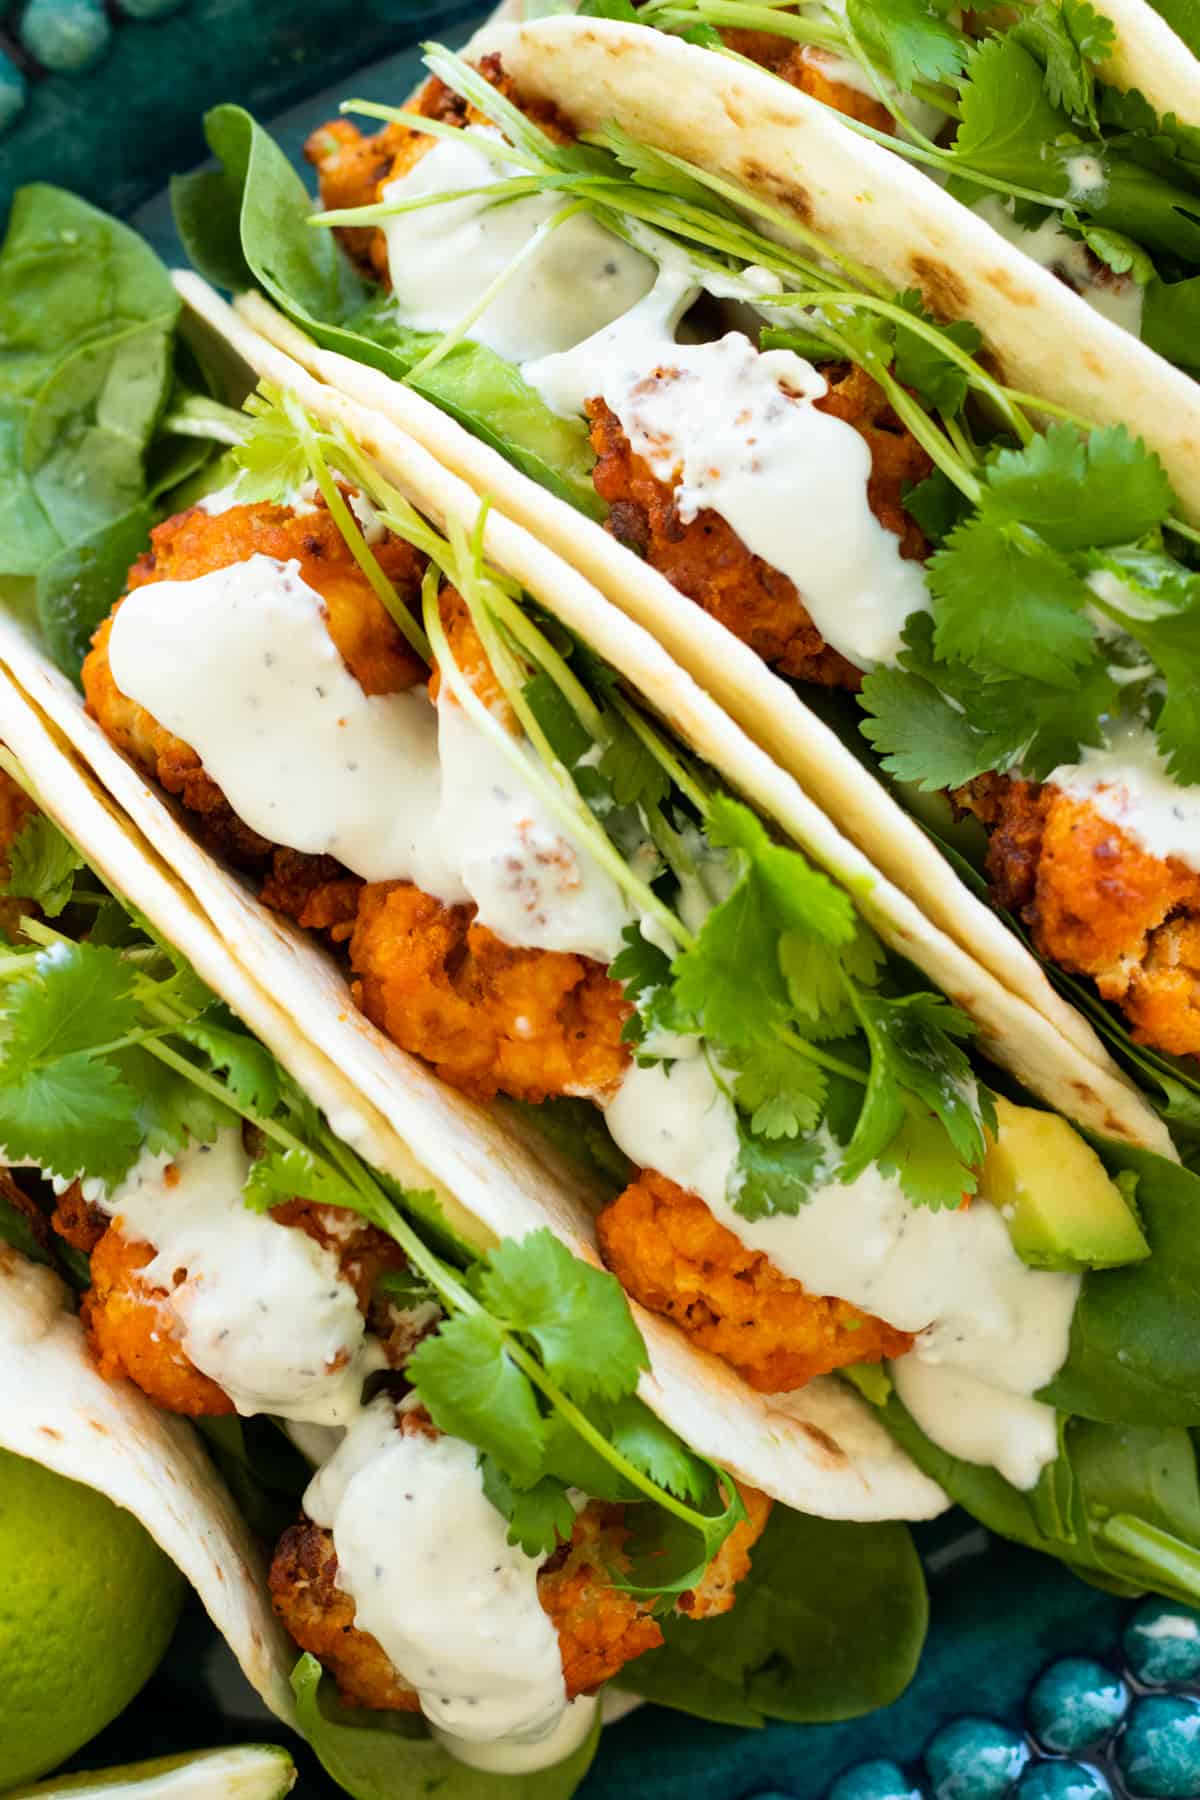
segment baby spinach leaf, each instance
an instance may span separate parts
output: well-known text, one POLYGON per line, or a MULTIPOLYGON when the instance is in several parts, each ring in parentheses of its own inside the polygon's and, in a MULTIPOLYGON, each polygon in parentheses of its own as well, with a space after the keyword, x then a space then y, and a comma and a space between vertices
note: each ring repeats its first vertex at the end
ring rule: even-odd
POLYGON ((1137 1203, 1152 1254, 1147 1261, 1120 1269, 1092 1273, 1086 1278, 1074 1316, 1067 1362, 1040 1396, 1066 1411, 1112 1423, 1133 1420, 1152 1425, 1200 1425, 1200 1346, 1194 1324, 1200 1312, 1200 1175, 1145 1150, 1098 1144, 1110 1172, 1130 1171, 1138 1175, 1137 1203))
POLYGON ((71 195, 36 184, 18 192, 0 259, 0 509, 0 574, 33 575, 68 544, 92 535, 134 508, 144 497, 144 457, 172 381, 171 340, 179 304, 165 267, 135 233, 71 195))
POLYGON ((126 512, 50 556, 37 572, 36 591, 38 615, 47 648, 60 667, 69 672, 77 671, 87 653, 91 637, 121 593, 131 565, 143 551, 156 516, 150 506, 141 501, 126 512))
POLYGON ((1200 1507, 1194 1451, 1187 1432, 1177 1428, 1100 1424, 1072 1418, 1061 1421, 1059 1457, 1043 1471, 1036 1488, 1025 1492, 1014 1487, 994 1469, 960 1460, 930 1442, 894 1394, 880 1410, 881 1419, 914 1461, 975 1519, 1002 1536, 1055 1557, 1095 1584, 1123 1594, 1148 1589, 1193 1603, 1200 1597, 1200 1507))
POLYGON ((777 1505, 752 1557, 751 1571, 739 1586, 737 1604, 730 1613, 700 1622, 669 1615, 661 1620, 665 1644, 625 1667, 621 1687, 696 1716, 728 1724, 757 1727, 770 1718, 799 1722, 824 1722, 854 1717, 890 1703, 905 1689, 914 1672, 924 1640, 928 1608, 922 1569, 907 1528, 899 1524, 859 1524, 813 1518, 777 1505), (861 1620, 870 1617, 871 1629, 864 1633, 861 1620))
POLYGON ((340 1703, 331 1680, 322 1681, 322 1667, 313 1655, 304 1655, 291 1673, 300 1729, 328 1773, 353 1800, 394 1800, 403 1795, 428 1795, 434 1800, 571 1800, 593 1760, 599 1740, 599 1714, 586 1741, 565 1760, 547 1769, 516 1775, 480 1772, 456 1760, 434 1739, 420 1715, 351 1710, 340 1703))

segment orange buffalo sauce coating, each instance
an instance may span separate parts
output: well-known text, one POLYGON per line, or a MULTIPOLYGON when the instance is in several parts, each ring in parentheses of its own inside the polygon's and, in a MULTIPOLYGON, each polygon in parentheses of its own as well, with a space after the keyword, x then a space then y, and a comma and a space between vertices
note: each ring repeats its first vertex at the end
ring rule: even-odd
POLYGON ((912 1338, 844 1301, 812 1295, 796 1281, 778 1272, 763 1253, 751 1249, 717 1220, 701 1199, 659 1174, 645 1170, 598 1218, 601 1255, 628 1293, 652 1311, 669 1317, 698 1345, 734 1366, 754 1388, 764 1392, 788 1391, 838 1367, 899 1356, 911 1347, 912 1338))

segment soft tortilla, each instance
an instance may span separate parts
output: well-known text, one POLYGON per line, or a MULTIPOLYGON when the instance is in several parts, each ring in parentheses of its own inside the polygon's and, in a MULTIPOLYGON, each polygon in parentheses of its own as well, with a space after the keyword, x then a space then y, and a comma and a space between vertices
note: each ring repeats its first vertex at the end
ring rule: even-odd
MULTIPOLYGON (((556 97, 581 129, 615 118, 634 134, 757 188, 802 219, 811 204, 811 224, 904 287, 923 274, 926 297, 943 316, 973 316, 1020 385, 1095 417, 1129 424, 1161 453, 1186 503, 1200 505, 1200 388, 1091 309, 895 156, 847 133, 826 108, 775 78, 645 28, 559 17, 515 28, 487 25, 470 48, 498 47, 522 91, 556 97), (659 96, 687 88, 687 107, 663 108, 659 96)), ((1071 1043, 1082 1059, 1110 1075, 1115 1067, 1090 1023, 1055 990, 1037 961, 990 908, 964 886, 923 831, 878 780, 753 652, 593 521, 531 481, 416 392, 366 365, 319 347, 257 293, 240 296, 235 306, 252 327, 321 379, 389 418, 588 578, 606 597, 651 632, 756 740, 827 807, 852 842, 914 900, 922 913, 1071 1043)), ((1145 40, 1163 21, 1127 0, 1145 40)), ((185 299, 194 277, 178 276, 185 299)), ((1200 84, 1200 68, 1180 46, 1200 84)))
MULTIPOLYGON (((461 1234, 482 1245, 549 1225, 575 1252, 595 1263, 592 1190, 500 1113, 474 1105, 386 1041, 354 1007, 344 977, 317 946, 270 913, 193 841, 168 806, 116 752, 83 709, 79 695, 8 619, 0 622, 0 733, 29 774, 40 802, 103 877, 151 920, 266 1044, 325 1113, 333 1129, 368 1160, 414 1191, 431 1190, 461 1234)), ((936 1516, 948 1502, 940 1489, 917 1470, 860 1399, 827 1382, 797 1414, 756 1394, 720 1361, 695 1355, 671 1325, 638 1311, 653 1366, 640 1385, 644 1398, 693 1448, 794 1508, 821 1516, 862 1521, 936 1516)), ((235 1635, 237 1622, 214 1594, 211 1611, 240 1657, 253 1647, 235 1635)))

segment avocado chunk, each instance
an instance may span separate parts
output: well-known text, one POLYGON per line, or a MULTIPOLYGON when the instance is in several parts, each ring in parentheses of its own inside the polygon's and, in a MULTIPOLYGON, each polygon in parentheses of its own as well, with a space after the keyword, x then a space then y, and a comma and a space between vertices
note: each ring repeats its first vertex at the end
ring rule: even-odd
POLYGON ((979 1184, 982 1195, 1000 1211, 1020 1259, 1034 1268, 1066 1271, 1113 1267, 1145 1259, 1151 1252, 1133 1210, 1091 1146, 1060 1116, 1017 1106, 996 1095, 997 1133, 990 1141, 979 1184))

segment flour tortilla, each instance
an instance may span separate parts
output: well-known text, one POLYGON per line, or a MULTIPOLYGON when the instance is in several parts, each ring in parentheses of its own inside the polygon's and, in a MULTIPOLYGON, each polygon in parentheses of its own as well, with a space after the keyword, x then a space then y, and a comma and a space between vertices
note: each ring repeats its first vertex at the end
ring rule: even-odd
MULTIPOLYGON (((1127 423, 1162 455, 1187 510, 1200 517, 1200 387, 1111 324, 894 155, 848 133, 828 109, 773 77, 646 28, 560 17, 516 27, 488 24, 468 48, 498 48, 522 92, 554 98, 581 130, 614 118, 633 134, 753 187, 904 287, 917 282, 942 317, 970 316, 979 324, 1011 381, 1100 421, 1127 423), (687 105, 663 108, 660 95, 685 92, 687 105)), ((526 477, 413 390, 354 360, 320 348, 256 292, 239 297, 236 310, 256 331, 345 395, 385 415, 589 579, 601 593, 649 631, 752 736, 826 806, 853 844, 912 898, 928 919, 1061 1034, 1085 1062, 1111 1075, 1115 1068, 1092 1026, 1054 988, 1037 961, 988 906, 966 888, 925 834, 876 778, 757 655, 594 522, 526 477)), ((1142 41, 1167 26, 1138 7, 1142 41)), ((176 279, 186 299, 193 276, 176 279)))
MULTIPOLYGON (((0 734, 29 774, 43 809, 67 831, 91 865, 163 933, 269 1048, 325 1113, 333 1129, 370 1162, 415 1192, 431 1191, 459 1234, 480 1247, 549 1225, 571 1249, 595 1265, 594 1192, 503 1109, 483 1109, 436 1079, 429 1070, 388 1043, 355 1007, 343 976, 322 949, 257 903, 237 880, 197 846, 172 810, 117 753, 85 713, 78 693, 8 618, 0 618, 0 734)), ((862 1401, 831 1380, 812 1390, 797 1409, 756 1394, 720 1361, 695 1354, 671 1325, 635 1308, 652 1360, 639 1389, 648 1404, 696 1450, 788 1505, 819 1516, 862 1521, 935 1517, 948 1503, 942 1491, 912 1464, 862 1401)), ((253 1646, 211 1582, 200 1591, 246 1667, 253 1646)), ((163 1545, 186 1569, 181 1546, 163 1545)), ((248 1609, 252 1596, 239 1592, 237 1604, 248 1609)), ((285 1687, 270 1703, 288 1704, 285 1687)))

